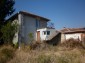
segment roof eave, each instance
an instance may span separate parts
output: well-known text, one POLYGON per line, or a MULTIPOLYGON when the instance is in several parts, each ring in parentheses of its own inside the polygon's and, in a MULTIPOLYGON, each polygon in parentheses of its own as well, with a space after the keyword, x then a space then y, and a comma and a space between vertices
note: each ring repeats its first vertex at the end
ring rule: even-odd
POLYGON ((50 21, 50 19, 45 18, 34 14, 22 11, 20 11, 19 14, 23 14, 28 15, 33 17, 38 18, 38 17, 46 21, 50 21))
POLYGON ((85 33, 85 31, 73 31, 71 32, 63 32, 61 33, 67 34, 78 33, 85 33))

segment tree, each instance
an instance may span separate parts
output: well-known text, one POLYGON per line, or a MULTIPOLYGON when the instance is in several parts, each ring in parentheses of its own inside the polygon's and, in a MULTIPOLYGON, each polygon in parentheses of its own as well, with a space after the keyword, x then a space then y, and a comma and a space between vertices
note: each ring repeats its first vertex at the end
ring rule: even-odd
POLYGON ((8 22, 7 24, 2 27, 1 32, 3 33, 2 38, 4 41, 4 43, 8 44, 12 44, 12 42, 14 35, 17 31, 18 27, 18 25, 15 21, 15 23, 8 22))
POLYGON ((13 0, 0 0, 0 43, 3 43, 3 39, 1 39, 1 38, 3 34, 1 33, 1 29, 3 26, 6 20, 6 17, 12 14, 15 10, 13 7, 15 3, 15 1, 13 0))
POLYGON ((11 15, 15 10, 13 7, 13 6, 15 3, 15 1, 13 0, 0 0, 0 28, 1 30, 1 25, 3 25, 4 21, 5 21, 7 16, 11 15))

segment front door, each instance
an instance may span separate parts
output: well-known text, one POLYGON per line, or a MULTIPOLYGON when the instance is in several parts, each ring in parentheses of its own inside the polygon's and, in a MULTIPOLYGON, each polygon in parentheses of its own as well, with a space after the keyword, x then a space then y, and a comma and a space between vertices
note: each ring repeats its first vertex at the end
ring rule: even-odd
POLYGON ((40 42, 40 31, 37 31, 37 41, 40 42))

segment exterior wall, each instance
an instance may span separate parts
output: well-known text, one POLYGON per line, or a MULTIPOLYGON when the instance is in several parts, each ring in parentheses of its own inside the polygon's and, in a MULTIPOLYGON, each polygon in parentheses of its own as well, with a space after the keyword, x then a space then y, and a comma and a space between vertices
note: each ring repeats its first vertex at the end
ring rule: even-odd
POLYGON ((46 40, 51 40, 57 33, 55 29, 49 29, 45 28, 43 29, 39 29, 36 31, 40 31, 40 37, 41 41, 46 40), (50 35, 44 35, 44 32, 42 31, 50 31, 50 35))
POLYGON ((81 36, 82 43, 83 41, 85 44, 85 33, 82 33, 81 36))
POLYGON ((32 33, 35 41, 36 37, 36 19, 33 18, 25 15, 22 16, 24 16, 22 22, 22 23, 21 27, 22 25, 21 30, 22 28, 21 33, 21 39, 22 37, 21 42, 25 42, 27 45, 30 39, 29 36, 30 33, 32 33))
POLYGON ((61 33, 61 43, 65 41, 66 40, 65 35, 66 34, 61 33))
POLYGON ((71 39, 69 38, 78 39, 81 41, 81 33, 75 33, 73 34, 65 34, 66 40, 71 39))
POLYGON ((47 22, 43 20, 41 20, 40 23, 40 28, 44 28, 47 27, 47 22))
POLYGON ((57 33, 55 29, 47 29, 47 31, 50 31, 50 35, 48 35, 46 36, 46 40, 50 40, 57 35, 57 33))
POLYGON ((62 32, 61 37, 61 43, 66 40, 71 39, 69 38, 77 39, 83 42, 85 42, 85 33, 79 33, 67 34, 63 34, 62 32))
POLYGON ((22 22, 22 19, 23 15, 22 14, 18 14, 18 22, 19 26, 18 37, 18 42, 20 46, 21 41, 22 37, 21 39, 21 30, 22 26, 21 28, 22 24, 21 26, 22 22))
POLYGON ((13 42, 14 44, 18 42, 19 42, 19 45, 21 42, 25 42, 23 43, 28 44, 30 40, 29 35, 31 32, 33 34, 34 40, 37 40, 37 36, 36 32, 38 28, 48 27, 47 26, 47 21, 38 20, 35 18, 22 14, 18 14, 17 20, 16 18, 13 22, 17 21, 17 22, 19 26, 18 32, 16 32, 14 38, 13 37, 13 42), (39 21, 39 27, 36 26, 36 20, 39 21))
MULTIPOLYGON (((29 16, 23 15, 21 25, 21 42, 25 42, 27 45, 30 41, 29 34, 32 33, 33 35, 34 41, 38 40, 37 39, 36 32, 37 31, 36 20, 36 18, 35 18, 29 16)), ((47 27, 47 23, 48 22, 44 21, 37 20, 38 21, 40 21, 39 26, 38 28, 45 27, 47 27)))

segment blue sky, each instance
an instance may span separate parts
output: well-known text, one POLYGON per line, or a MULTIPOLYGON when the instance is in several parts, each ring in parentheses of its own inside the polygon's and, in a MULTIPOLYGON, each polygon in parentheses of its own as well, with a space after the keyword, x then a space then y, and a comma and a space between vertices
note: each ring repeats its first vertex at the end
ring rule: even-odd
POLYGON ((15 13, 16 12, 17 12, 21 10, 33 13, 34 14, 42 16, 47 18, 51 20, 51 22, 53 22, 55 26, 56 29, 62 29, 64 27, 70 28, 74 28, 85 27, 85 0, 15 0, 15 5, 14 6, 16 9, 15 13))

